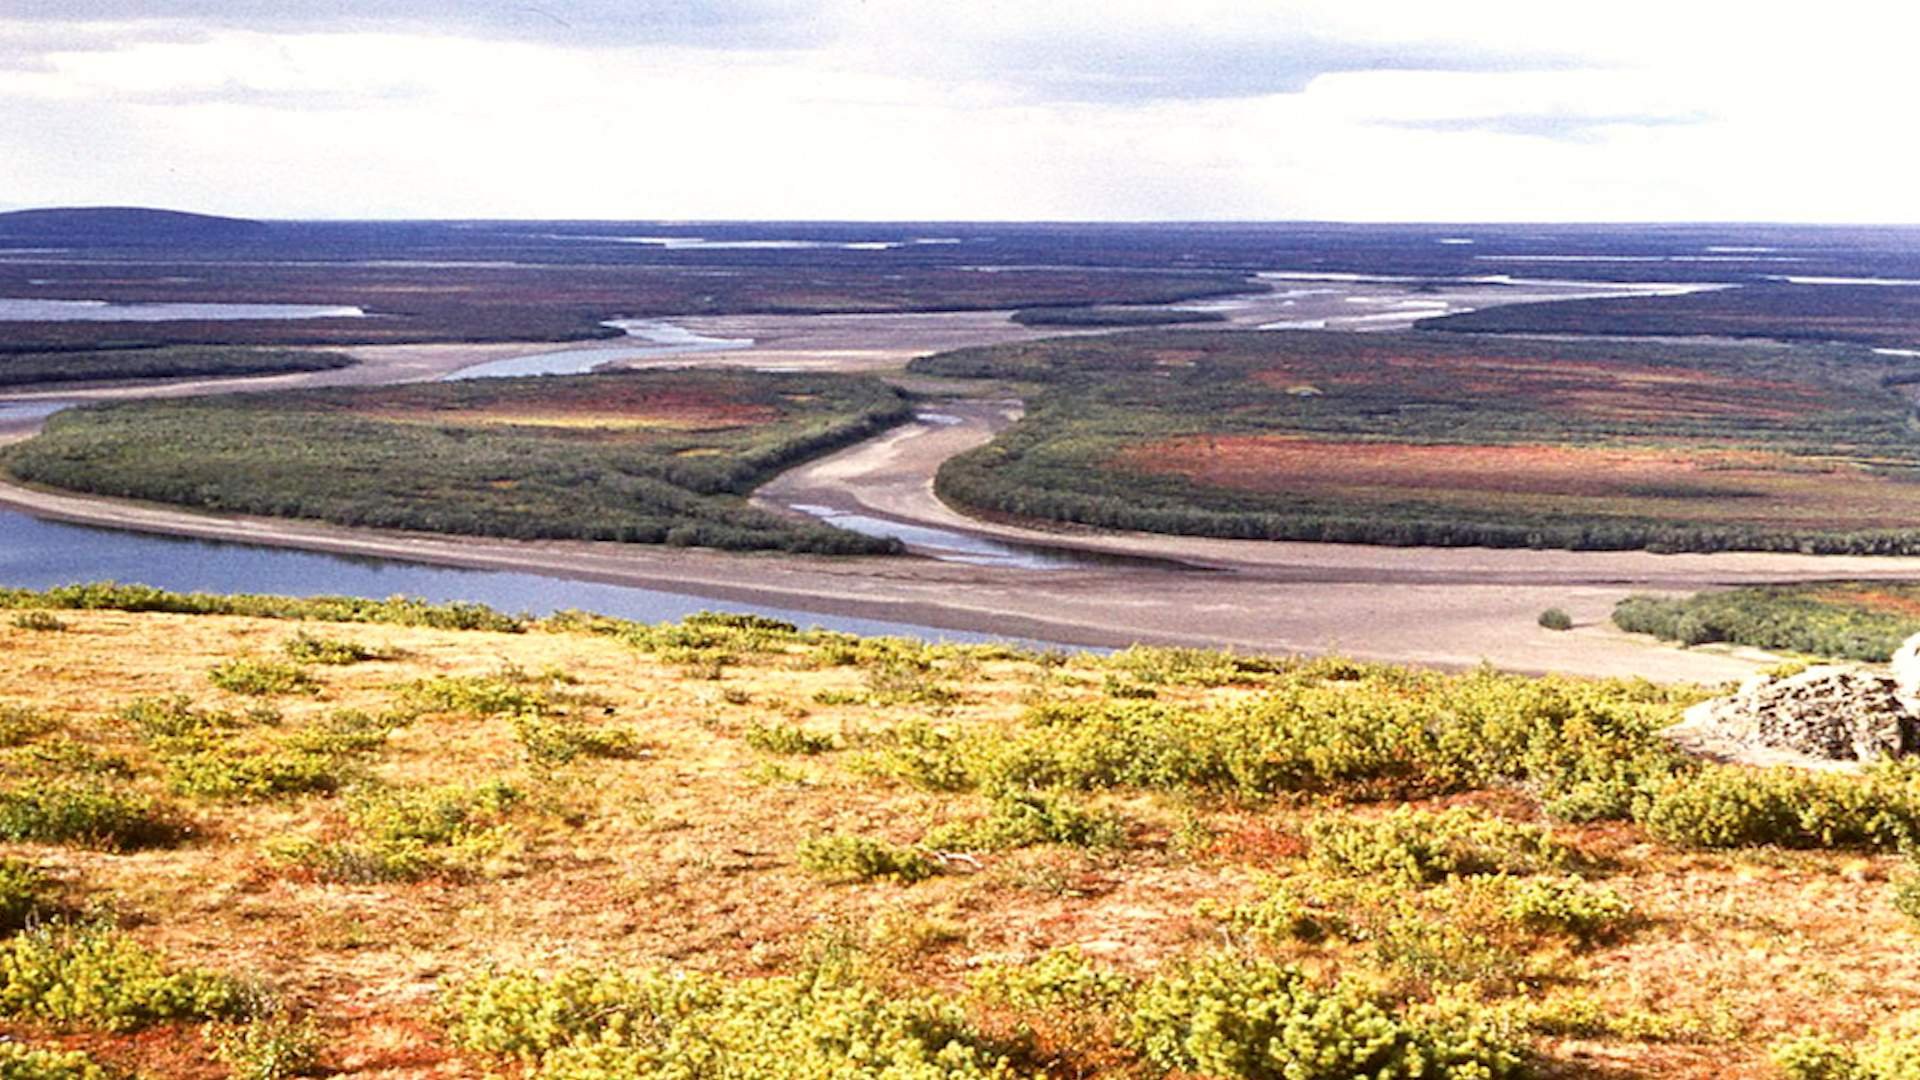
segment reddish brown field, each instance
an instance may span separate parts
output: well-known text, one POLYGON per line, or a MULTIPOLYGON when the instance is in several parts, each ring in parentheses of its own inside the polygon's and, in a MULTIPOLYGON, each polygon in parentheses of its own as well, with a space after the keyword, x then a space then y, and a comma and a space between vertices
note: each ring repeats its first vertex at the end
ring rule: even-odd
POLYGON ((1620 361, 1580 363, 1561 357, 1433 353, 1422 355, 1369 357, 1363 367, 1334 368, 1324 362, 1288 361, 1251 375, 1254 382, 1282 390, 1304 386, 1370 388, 1397 386, 1511 400, 1564 413, 1606 418, 1675 420, 1742 417, 1780 421, 1834 406, 1831 395, 1809 383, 1739 376, 1718 372, 1620 361))
POLYGON ((1696 448, 1601 448, 1548 445, 1444 445, 1326 440, 1281 435, 1197 436, 1162 440, 1130 447, 1114 463, 1131 471, 1182 478, 1212 487, 1257 493, 1497 505, 1505 501, 1538 505, 1546 497, 1557 508, 1583 512, 1685 517, 1727 522, 1848 521, 1858 527, 1898 527, 1920 520, 1920 487, 1874 474, 1856 463, 1799 458, 1761 451, 1696 448))

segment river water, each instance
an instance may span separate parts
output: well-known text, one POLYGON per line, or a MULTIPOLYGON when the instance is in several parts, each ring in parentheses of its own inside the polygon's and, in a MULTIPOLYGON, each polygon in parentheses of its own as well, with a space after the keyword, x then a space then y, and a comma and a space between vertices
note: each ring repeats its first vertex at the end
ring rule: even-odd
POLYGON ((109 301, 0 298, 0 322, 80 321, 93 322, 118 322, 272 320, 320 318, 365 318, 364 310, 356 306, 223 303, 113 303, 109 301))
POLYGON ((379 599, 402 594, 434 602, 473 601, 512 613, 548 614, 574 608, 648 622, 676 620, 700 611, 754 612, 810 626, 866 635, 890 635, 954 641, 1004 640, 1008 638, 880 620, 810 613, 758 604, 746 605, 664 591, 589 582, 522 572, 450 568, 385 559, 335 555, 256 545, 195 539, 43 521, 15 511, 0 509, 0 585, 38 589, 86 581, 115 580, 177 591, 242 592, 295 596, 346 595, 379 599))
POLYGON ((639 344, 604 345, 576 347, 485 363, 461 369, 445 377, 450 380, 541 375, 584 374, 606 363, 745 349, 754 345, 753 339, 729 339, 704 336, 673 324, 656 320, 623 320, 610 320, 603 324, 621 329, 639 344))

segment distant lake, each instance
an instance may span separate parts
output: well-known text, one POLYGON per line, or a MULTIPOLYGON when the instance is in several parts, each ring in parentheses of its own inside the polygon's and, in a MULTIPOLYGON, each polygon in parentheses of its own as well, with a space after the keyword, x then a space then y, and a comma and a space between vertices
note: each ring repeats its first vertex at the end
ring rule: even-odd
POLYGON ((480 602, 505 612, 544 615, 560 610, 577 609, 648 622, 672 621, 700 611, 754 612, 799 624, 852 633, 966 642, 1023 640, 881 620, 812 613, 758 604, 742 604, 664 591, 572 580, 530 573, 443 567, 385 559, 327 554, 238 543, 166 536, 45 521, 0 508, 0 586, 39 589, 88 581, 113 580, 184 592, 249 593, 296 596, 343 595, 380 599, 402 594, 438 603, 457 601, 480 602))
POLYGON ((270 320, 322 318, 365 317, 366 312, 358 306, 221 303, 114 303, 106 301, 0 298, 0 322, 78 321, 111 322, 270 320))

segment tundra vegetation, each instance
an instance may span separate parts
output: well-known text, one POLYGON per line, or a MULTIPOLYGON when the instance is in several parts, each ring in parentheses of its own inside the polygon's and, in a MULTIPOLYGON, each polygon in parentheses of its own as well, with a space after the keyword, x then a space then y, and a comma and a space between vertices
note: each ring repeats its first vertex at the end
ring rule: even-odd
POLYGON ((940 376, 1009 380, 1032 388, 1025 417, 990 443, 943 464, 936 484, 943 499, 974 511, 1108 527, 1219 537, 1432 545, 1681 551, 1751 550, 1883 554, 1920 552, 1920 444, 1906 399, 1888 384, 1916 376, 1915 359, 1844 346, 1759 346, 1518 340, 1431 334, 1150 331, 964 349, 914 361, 909 370, 940 376))
POLYGON ((518 1076, 543 1080, 699 1076, 1392 1078, 1562 1076, 1901 1078, 1920 1048, 1912 844, 1920 824, 1920 769, 1890 764, 1852 776, 1705 764, 1675 752, 1657 733, 1705 689, 1138 648, 1106 656, 859 638, 733 614, 649 626, 576 612, 538 619, 409 603, 190 597, 106 584, 0 596, 15 611, 59 611, 66 633, 0 627, 0 1076, 16 1077, 518 1076))
POLYGON ((1612 619, 1621 628, 1690 646, 1723 642, 1834 659, 1886 662, 1905 639, 1920 632, 1920 584, 1894 581, 1835 581, 1784 585, 1757 586, 1698 593, 1688 597, 1633 596, 1617 604, 1612 619))
POLYGON ((0 387, 61 382, 140 380, 191 377, 269 375, 337 369, 350 366, 356 361, 343 353, 313 350, 182 346, 150 348, 99 349, 59 352, 0 352, 0 387))
POLYGON ((1920 347, 1920 288, 1889 284, 1813 284, 1763 283, 1677 295, 1599 298, 1500 306, 1420 321, 1421 329, 1474 333, 1583 334, 1674 337, 1681 336, 1745 337, 1795 341, 1848 342, 1895 349, 1920 347))
POLYGON ((899 544, 754 509, 744 498, 752 488, 785 466, 875 433, 911 415, 906 398, 878 380, 828 374, 656 371, 296 391, 130 403, 63 412, 40 435, 8 451, 3 464, 16 478, 76 491, 178 504, 196 509, 322 520, 338 524, 518 538, 585 539, 830 553, 888 553, 899 544))

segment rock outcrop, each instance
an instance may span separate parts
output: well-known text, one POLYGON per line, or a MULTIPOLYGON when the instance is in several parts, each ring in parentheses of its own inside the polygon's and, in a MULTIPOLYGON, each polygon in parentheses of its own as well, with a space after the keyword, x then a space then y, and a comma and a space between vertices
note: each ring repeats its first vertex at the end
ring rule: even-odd
POLYGON ((1920 754, 1920 634, 1902 645, 1888 673, 1851 666, 1822 666, 1784 677, 1760 676, 1748 681, 1735 694, 1694 705, 1671 733, 1683 745, 1703 753, 1737 760, 1786 762, 1833 766, 1920 754))

